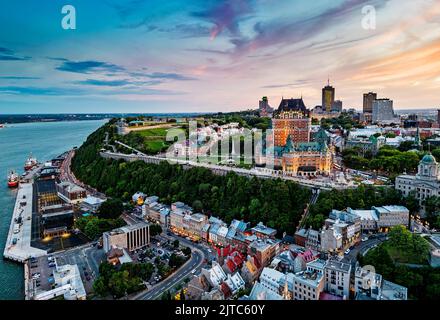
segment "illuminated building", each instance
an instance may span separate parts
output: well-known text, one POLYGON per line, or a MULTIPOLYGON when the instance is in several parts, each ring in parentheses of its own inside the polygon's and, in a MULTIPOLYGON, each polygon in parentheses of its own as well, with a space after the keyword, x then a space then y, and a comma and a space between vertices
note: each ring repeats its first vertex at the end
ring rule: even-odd
POLYGON ((273 157, 274 165, 282 168, 283 171, 296 175, 310 176, 321 175, 327 175, 330 173, 332 165, 332 153, 327 144, 328 137, 322 128, 316 135, 314 142, 306 142, 294 143, 291 138, 291 136, 288 136, 285 146, 279 147, 275 146, 273 149, 273 157))
POLYGON ((367 113, 371 114, 373 111, 373 103, 377 98, 377 93, 371 92, 367 93, 366 92, 363 96, 363 113, 367 113))
POLYGON ((329 113, 332 111, 332 107, 335 101, 335 88, 331 86, 330 85, 328 80, 328 84, 322 90, 322 109, 329 113))
POLYGON ((272 120, 272 126, 274 138, 274 146, 285 146, 288 136, 290 136, 293 142, 308 142, 310 139, 310 129, 311 125, 310 112, 306 107, 302 99, 290 99, 282 99, 278 109, 274 114, 272 120))

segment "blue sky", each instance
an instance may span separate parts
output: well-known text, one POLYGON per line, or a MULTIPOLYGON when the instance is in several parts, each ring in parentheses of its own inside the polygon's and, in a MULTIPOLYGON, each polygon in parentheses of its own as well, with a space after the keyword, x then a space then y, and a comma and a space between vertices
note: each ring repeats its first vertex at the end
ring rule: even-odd
POLYGON ((362 92, 377 91, 380 96, 394 99, 396 108, 435 107, 439 105, 438 91, 440 86, 440 3, 434 0, 300 0, 98 0, 44 0, 12 1, 0 0, 0 113, 89 112, 187 112, 230 111, 257 107, 260 96, 268 96, 271 106, 277 106, 281 97, 303 97, 308 108, 321 103, 321 89, 328 79, 336 88, 336 97, 344 101, 344 107, 362 107, 362 92), (76 30, 61 29, 61 8, 68 3, 76 8, 76 30), (362 7, 373 4, 377 13, 376 30, 364 30, 361 25, 362 7))

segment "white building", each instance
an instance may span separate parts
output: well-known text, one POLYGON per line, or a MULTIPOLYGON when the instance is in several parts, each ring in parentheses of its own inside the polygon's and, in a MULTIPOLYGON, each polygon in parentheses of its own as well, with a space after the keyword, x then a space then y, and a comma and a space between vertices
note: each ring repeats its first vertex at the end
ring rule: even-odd
POLYGON ((382 276, 367 268, 357 267, 355 271, 355 278, 354 287, 355 295, 362 295, 376 300, 380 298, 382 287, 382 276))
POLYGON ((295 274, 288 274, 287 277, 288 281, 293 287, 292 293, 293 293, 292 300, 319 300, 320 293, 324 290, 324 285, 325 283, 323 274, 317 271, 306 270, 306 271, 295 274))
POLYGON ((341 262, 335 259, 329 259, 325 266, 325 290, 331 294, 343 297, 345 299, 349 298, 350 279, 351 273, 351 264, 347 263, 341 262))
POLYGON ((411 175, 403 174, 396 177, 395 184, 395 188, 400 191, 405 196, 412 194, 418 199, 423 210, 423 201, 432 196, 440 196, 440 186, 439 167, 437 161, 431 154, 427 154, 421 160, 418 167, 418 173, 415 175, 411 175))
POLYGON ((204 269, 204 267, 201 271, 202 275, 204 275, 207 280, 212 287, 217 288, 221 285, 220 284, 228 279, 228 277, 218 262, 214 261, 212 263, 212 267, 209 269, 204 269))
POLYGON ((274 293, 279 294, 280 288, 280 284, 285 282, 286 277, 285 274, 274 269, 269 268, 265 267, 262 272, 259 279, 260 283, 265 289, 274 293))
POLYGON ((399 225, 408 226, 409 222, 409 211, 406 207, 393 205, 394 206, 371 207, 375 211, 378 218, 377 224, 378 228, 388 228, 399 225))
POLYGON ((245 282, 241 276, 239 272, 235 272, 237 273, 233 274, 234 275, 228 274, 227 278, 225 281, 226 285, 231 289, 232 296, 234 296, 240 290, 245 288, 245 282))
POLYGON ((81 204, 81 207, 86 210, 91 210, 89 211, 95 212, 97 211, 103 202, 105 202, 105 200, 92 196, 87 196, 81 204))
POLYGON ((389 99, 377 99, 373 101, 372 120, 373 123, 390 122, 394 121, 393 101, 389 99))
POLYGON ((348 211, 353 214, 359 217, 360 217, 361 224, 361 228, 362 232, 376 231, 377 229, 377 224, 378 218, 375 210, 354 210, 348 207, 348 211))
POLYGON ((53 299, 59 296, 63 296, 67 300, 86 300, 86 292, 81 278, 81 274, 79 270, 78 265, 74 265, 66 265, 56 266, 53 273, 54 283, 54 288, 50 290, 46 291, 40 292, 33 298, 36 300, 48 300, 53 299))
POLYGON ((342 235, 336 231, 333 227, 324 227, 322 231, 321 232, 321 251, 326 252, 334 252, 339 250, 342 246, 342 235))

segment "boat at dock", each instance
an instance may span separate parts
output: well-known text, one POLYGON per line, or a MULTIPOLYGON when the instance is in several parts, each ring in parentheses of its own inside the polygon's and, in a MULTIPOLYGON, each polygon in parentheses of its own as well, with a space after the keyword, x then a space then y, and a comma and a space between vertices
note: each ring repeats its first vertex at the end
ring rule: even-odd
POLYGON ((14 188, 18 187, 19 181, 19 177, 17 173, 14 171, 12 169, 8 175, 8 181, 7 183, 9 188, 14 188))
POLYGON ((31 170, 32 169, 36 166, 37 166, 38 162, 36 158, 32 156, 32 154, 31 153, 29 157, 26 161, 24 166, 24 170, 27 171, 31 170))

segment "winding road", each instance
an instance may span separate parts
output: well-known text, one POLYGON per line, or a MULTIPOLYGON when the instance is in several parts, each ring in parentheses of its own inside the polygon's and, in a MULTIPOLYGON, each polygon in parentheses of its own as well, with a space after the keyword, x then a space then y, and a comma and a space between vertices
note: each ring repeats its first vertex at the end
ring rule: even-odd
POLYGON ((131 300, 154 300, 160 298, 164 293, 180 283, 187 277, 193 274, 193 269, 195 274, 199 273, 206 260, 209 255, 207 249, 200 245, 195 244, 180 237, 168 235, 169 236, 162 235, 159 237, 173 241, 177 239, 181 243, 188 247, 190 247, 192 251, 191 258, 187 262, 171 275, 167 278, 149 289, 135 295, 129 298, 131 300))

